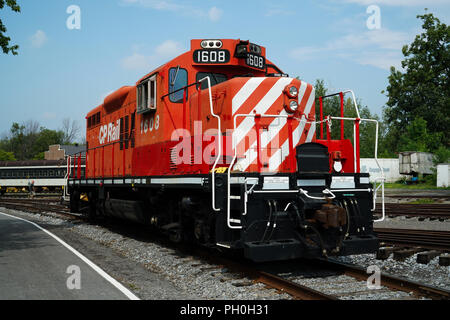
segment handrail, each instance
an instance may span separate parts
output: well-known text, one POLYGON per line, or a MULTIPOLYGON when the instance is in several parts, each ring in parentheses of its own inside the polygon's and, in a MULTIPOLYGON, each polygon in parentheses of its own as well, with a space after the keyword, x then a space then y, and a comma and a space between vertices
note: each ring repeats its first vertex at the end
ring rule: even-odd
POLYGON ((376 124, 375 137, 375 142, 374 159, 381 173, 381 177, 375 179, 374 184, 374 188, 373 207, 372 211, 375 211, 376 205, 376 194, 380 187, 382 191, 382 216, 379 220, 374 220, 374 222, 379 222, 384 221, 385 217, 385 209, 384 190, 384 186, 385 178, 384 171, 378 160, 377 154, 378 150, 378 140, 379 122, 374 119, 365 119, 342 117, 344 118, 338 117, 334 117, 328 116, 332 120, 345 120, 354 121, 354 142, 355 164, 355 169, 356 167, 357 161, 360 161, 359 157, 360 156, 356 157, 357 147, 356 139, 357 133, 359 136, 359 131, 357 132, 356 128, 356 124, 362 121, 373 122, 376 124), (381 181, 379 186, 376 188, 376 181, 381 181))
POLYGON ((307 197, 311 199, 321 200, 334 199, 337 197, 328 189, 327 188, 322 191, 322 193, 326 194, 330 194, 332 196, 330 197, 320 197, 310 196, 308 193, 308 191, 304 190, 301 188, 300 187, 299 192, 303 194, 307 197))
POLYGON ((207 81, 208 87, 210 110, 211 115, 217 119, 218 123, 218 154, 213 166, 211 174, 212 176, 212 208, 214 211, 219 212, 221 208, 217 208, 215 202, 215 170, 218 164, 222 157, 222 137, 221 120, 220 116, 214 113, 213 106, 211 86, 211 81, 209 76, 206 76, 198 81, 198 83, 202 83, 203 81, 207 81))
MULTIPOLYGON (((377 120, 371 119, 361 119, 359 111, 354 92, 351 90, 346 90, 340 92, 316 98, 318 99, 320 104, 320 119, 321 117, 320 136, 323 140, 323 99, 339 95, 340 96, 341 112, 341 117, 336 117, 328 116, 328 119, 333 120, 341 120, 341 140, 343 135, 344 129, 343 121, 346 120, 354 121, 354 151, 355 171, 359 173, 360 171, 359 142, 359 125, 361 121, 375 122, 376 126, 375 148, 374 157, 376 163, 381 173, 381 177, 374 180, 374 185, 373 206, 372 211, 375 211, 376 205, 376 199, 378 190, 381 188, 382 198, 382 217, 374 222, 384 221, 385 217, 384 185, 385 179, 384 171, 379 162, 377 157, 378 147, 378 138, 379 124, 377 120), (344 104, 343 98, 346 93, 351 93, 353 103, 358 118, 349 118, 343 116, 343 110, 344 104), (376 187, 377 181, 380 181, 380 185, 376 187)), ((327 138, 330 139, 330 138, 331 130, 327 130, 327 138)))
MULTIPOLYGON (((218 154, 214 163, 211 174, 212 190, 212 209, 217 212, 219 212, 221 208, 217 208, 215 202, 215 170, 218 164, 222 157, 222 137, 221 120, 220 116, 214 113, 213 106, 211 86, 211 80, 209 76, 207 76, 197 81, 178 89, 170 92, 162 96, 161 99, 171 95, 177 92, 183 91, 183 128, 185 127, 187 119, 186 112, 186 107, 187 97, 186 90, 190 87, 195 85, 199 85, 198 95, 199 103, 201 102, 200 94, 201 90, 201 84, 205 81, 207 82, 208 86, 209 101, 210 107, 210 112, 213 117, 217 119, 218 123, 218 154)), ((198 105, 198 109, 199 117, 201 111, 198 105)))
MULTIPOLYGON (((351 90, 346 90, 344 91, 343 91, 316 98, 316 100, 319 100, 320 108, 320 116, 321 122, 323 119, 323 99, 328 98, 339 95, 340 97, 340 118, 344 118, 344 95, 351 92, 353 104, 354 105, 357 116, 357 118, 360 118, 360 115, 354 92, 351 90)), ((341 140, 344 139, 344 123, 342 119, 341 122, 341 140)), ((323 137, 323 125, 321 125, 320 130, 320 134, 321 140, 323 137)))
MULTIPOLYGON (((236 134, 237 120, 238 117, 267 118, 285 118, 287 119, 291 117, 290 115, 284 115, 252 114, 234 114, 233 119, 234 129, 232 135, 232 147, 234 151, 234 155, 227 172, 227 224, 228 228, 233 229, 242 229, 242 226, 231 226, 231 220, 230 199, 231 193, 231 171, 237 159, 237 153, 236 142, 233 136, 236 134)), ((257 156, 259 159, 259 149, 258 147, 257 156)), ((244 212, 246 213, 246 208, 244 208, 244 212)), ((288 139, 292 139, 291 135, 288 139)), ((252 189, 255 187, 253 185, 252 189)), ((259 132, 256 133, 259 135, 259 132)))

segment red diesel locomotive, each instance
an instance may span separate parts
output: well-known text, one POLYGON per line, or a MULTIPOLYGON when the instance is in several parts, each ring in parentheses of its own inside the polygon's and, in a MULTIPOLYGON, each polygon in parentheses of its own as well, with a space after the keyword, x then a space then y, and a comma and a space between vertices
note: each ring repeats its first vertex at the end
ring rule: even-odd
MULTIPOLYGON (((374 252, 378 246, 378 240, 373 231, 373 214, 376 192, 369 181, 369 175, 359 171, 359 123, 370 119, 344 118, 341 104, 341 117, 323 117, 322 108, 323 96, 316 99, 314 87, 303 81, 291 78, 266 58, 266 48, 247 41, 223 39, 191 40, 192 49, 146 75, 133 86, 124 86, 104 99, 104 103, 87 114, 87 129, 86 168, 82 176, 80 169, 81 156, 72 157, 68 165, 70 170, 68 182, 71 211, 78 212, 80 194, 88 194, 90 215, 114 216, 153 226, 165 232, 175 241, 191 241, 205 245, 242 250, 246 258, 256 261, 263 261, 334 255, 344 255, 374 252), (352 121, 354 125, 354 143, 344 136, 343 121, 352 121), (331 122, 341 123, 341 137, 337 140, 330 137, 331 122), (316 119, 316 103, 320 108, 320 119, 316 119), (316 127, 321 129, 316 138, 316 127)), ((341 102, 346 92, 340 92, 341 102)))

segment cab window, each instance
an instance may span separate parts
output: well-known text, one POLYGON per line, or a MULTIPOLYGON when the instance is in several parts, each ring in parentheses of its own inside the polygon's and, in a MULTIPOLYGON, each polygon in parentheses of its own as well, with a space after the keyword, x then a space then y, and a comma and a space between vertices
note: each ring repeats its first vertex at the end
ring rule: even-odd
MULTIPOLYGON (((226 81, 228 80, 226 75, 225 74, 213 73, 203 72, 199 72, 198 74, 197 72, 196 80, 197 82, 206 77, 209 77, 211 82, 211 87, 226 81)), ((207 81, 203 81, 201 87, 202 90, 208 88, 208 83, 207 81)))
MULTIPOLYGON (((179 67, 169 69, 169 85, 170 101, 176 103, 182 103, 183 101, 184 90, 180 90, 188 85, 188 75, 187 70, 179 67)), ((188 97, 188 91, 186 88, 186 101, 188 97)))
POLYGON ((142 81, 137 87, 137 112, 141 114, 142 113, 146 113, 150 111, 156 110, 157 106, 156 94, 157 92, 157 76, 156 74, 142 81))

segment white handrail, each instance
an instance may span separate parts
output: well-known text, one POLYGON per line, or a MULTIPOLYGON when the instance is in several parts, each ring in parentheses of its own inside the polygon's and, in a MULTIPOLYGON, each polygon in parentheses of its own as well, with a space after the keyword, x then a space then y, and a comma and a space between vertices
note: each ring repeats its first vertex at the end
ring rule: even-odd
POLYGON ((321 192, 325 194, 329 194, 332 196, 330 197, 320 197, 310 196, 308 193, 308 191, 304 190, 301 188, 299 189, 300 193, 302 193, 307 197, 311 199, 322 200, 333 199, 337 197, 328 189, 325 189, 321 192))
POLYGON ((222 156, 222 139, 221 120, 220 116, 214 113, 213 107, 211 87, 211 81, 209 76, 207 76, 197 81, 201 83, 206 80, 208 84, 209 99, 210 107, 210 114, 218 120, 218 138, 219 142, 218 149, 218 154, 213 166, 212 171, 212 209, 217 212, 219 212, 221 208, 216 208, 215 201, 215 170, 219 161, 221 160, 222 156))
MULTIPOLYGON (((234 125, 234 129, 232 135, 232 147, 234 151, 234 154, 227 173, 227 226, 231 229, 242 229, 242 226, 232 226, 231 223, 230 196, 231 196, 231 171, 237 159, 237 153, 236 142, 234 136, 236 132, 237 120, 238 117, 250 117, 254 118, 258 115, 254 114, 235 114, 233 121, 234 125)), ((290 115, 273 115, 263 114, 257 116, 264 118, 288 118, 290 115)), ((259 157, 259 153, 257 156, 259 157)), ((245 212, 246 214, 246 209, 245 212)))
MULTIPOLYGON (((377 220, 372 221, 375 222, 379 222, 384 221, 385 217, 385 207, 384 190, 384 186, 385 178, 384 171, 378 160, 377 154, 378 150, 378 140, 379 122, 374 119, 365 119, 358 119, 361 121, 374 122, 376 126, 375 145, 374 155, 374 159, 381 173, 381 177, 375 179, 374 190, 373 203, 373 207, 372 211, 375 211, 376 205, 376 194, 380 187, 382 192, 382 217, 377 220), (376 188, 376 181, 381 181, 380 185, 376 188)), ((354 121, 358 120, 357 118, 341 117, 331 117, 330 115, 331 120, 345 120, 354 121)), ((356 126, 354 123, 354 143, 355 165, 356 169, 356 126)))

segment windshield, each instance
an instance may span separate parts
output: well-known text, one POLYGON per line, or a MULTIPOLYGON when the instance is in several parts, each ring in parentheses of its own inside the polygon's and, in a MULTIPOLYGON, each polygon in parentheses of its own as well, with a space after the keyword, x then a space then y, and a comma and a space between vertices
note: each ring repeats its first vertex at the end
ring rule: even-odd
MULTIPOLYGON (((211 84, 211 88, 212 87, 220 83, 224 82, 228 80, 227 76, 224 74, 217 73, 199 72, 198 74, 197 72, 196 80, 197 82, 202 79, 206 77, 210 77, 211 84)), ((201 89, 207 89, 208 85, 207 81, 203 81, 202 84, 201 89)))

